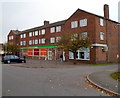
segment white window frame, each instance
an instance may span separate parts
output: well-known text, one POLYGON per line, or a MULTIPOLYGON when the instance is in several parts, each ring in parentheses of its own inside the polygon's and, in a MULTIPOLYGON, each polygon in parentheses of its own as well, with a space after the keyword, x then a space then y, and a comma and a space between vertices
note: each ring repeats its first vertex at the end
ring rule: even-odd
POLYGON ((55 43, 55 37, 51 37, 50 39, 50 43, 55 43))
POLYGON ((41 35, 41 30, 39 30, 39 35, 41 35))
POLYGON ((87 25, 87 19, 84 19, 80 20, 80 27, 88 26, 87 25))
MULTIPOLYGON (((90 60, 90 50, 88 51, 83 50, 81 51, 82 50, 77 50, 77 56, 79 56, 75 59, 80 60, 90 60), (84 59, 80 58, 80 52, 83 52, 84 54, 84 59), (89 58, 87 58, 87 52, 89 54, 89 58)), ((69 59, 74 59, 74 54, 73 53, 69 51, 69 59)))
POLYGON ((38 36, 38 33, 40 32, 36 31, 35 32, 35 36, 38 36))
POLYGON ((21 33, 20 38, 23 38, 23 34, 22 35, 21 33))
POLYGON ((38 39, 35 39, 35 44, 38 44, 38 39))
POLYGON ((29 32, 29 37, 32 37, 32 32, 29 32))
POLYGON ((50 29, 50 33, 54 33, 55 31, 55 27, 51 27, 50 29))
POLYGON ((45 29, 42 29, 41 31, 41 35, 45 35, 45 29))
POLYGON ((71 24, 71 28, 77 28, 78 26, 78 21, 72 21, 71 24))
POLYGON ((104 32, 100 32, 100 40, 104 40, 104 32))
POLYGON ((61 32, 61 26, 57 26, 56 28, 56 32, 61 32))
POLYGON ((26 38, 26 34, 23 34, 23 38, 26 38))
POLYGON ((59 37, 56 37, 56 42, 57 42, 61 39, 60 35, 59 37))
POLYGON ((23 44, 23 42, 21 40, 20 43, 21 47, 23 44))
POLYGON ((45 44, 45 38, 42 38, 41 40, 41 44, 45 44))
POLYGON ((29 45, 32 45, 32 40, 29 40, 29 45))
POLYGON ((80 32, 80 37, 87 38, 88 36, 88 32, 82 32, 81 34, 80 32))
POLYGON ((100 26, 104 26, 104 21, 101 17, 100 20, 100 26))

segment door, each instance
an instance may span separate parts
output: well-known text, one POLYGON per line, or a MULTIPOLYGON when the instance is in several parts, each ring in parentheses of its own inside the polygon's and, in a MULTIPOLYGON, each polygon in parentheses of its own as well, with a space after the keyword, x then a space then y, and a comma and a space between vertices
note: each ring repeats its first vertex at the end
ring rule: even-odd
POLYGON ((52 60, 52 51, 48 51, 48 60, 52 60))

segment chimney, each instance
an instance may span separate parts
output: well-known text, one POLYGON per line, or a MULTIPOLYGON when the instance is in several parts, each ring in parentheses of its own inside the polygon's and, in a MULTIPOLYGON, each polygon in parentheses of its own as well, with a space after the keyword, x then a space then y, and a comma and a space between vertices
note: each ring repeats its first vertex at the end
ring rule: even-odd
POLYGON ((108 19, 109 19, 109 5, 105 4, 104 7, 104 17, 108 19))
POLYGON ((45 25, 49 24, 49 21, 44 21, 44 25, 45 25))

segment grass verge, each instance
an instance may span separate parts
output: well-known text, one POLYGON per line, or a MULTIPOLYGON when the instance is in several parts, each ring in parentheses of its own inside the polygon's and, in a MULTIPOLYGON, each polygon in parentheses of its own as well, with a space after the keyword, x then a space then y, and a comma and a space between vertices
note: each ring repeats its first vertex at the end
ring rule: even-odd
POLYGON ((112 73, 109 75, 114 79, 119 81, 120 83, 120 71, 112 73))

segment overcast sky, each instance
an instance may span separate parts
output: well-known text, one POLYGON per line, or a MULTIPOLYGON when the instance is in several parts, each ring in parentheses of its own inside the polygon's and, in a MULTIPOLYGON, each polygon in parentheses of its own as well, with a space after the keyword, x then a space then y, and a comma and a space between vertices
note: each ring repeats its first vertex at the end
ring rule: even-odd
POLYGON ((110 15, 110 19, 117 21, 118 21, 118 3, 120 0, 0 0, 0 20, 2 23, 0 22, 0 43, 3 42, 5 42, 6 37, 10 30, 14 30, 16 29, 20 30, 24 30, 38 26, 39 26, 43 25, 43 21, 46 20, 50 21, 50 23, 63 20, 68 18, 79 8, 92 13, 103 16, 103 6, 104 4, 108 4, 109 6, 110 15))

